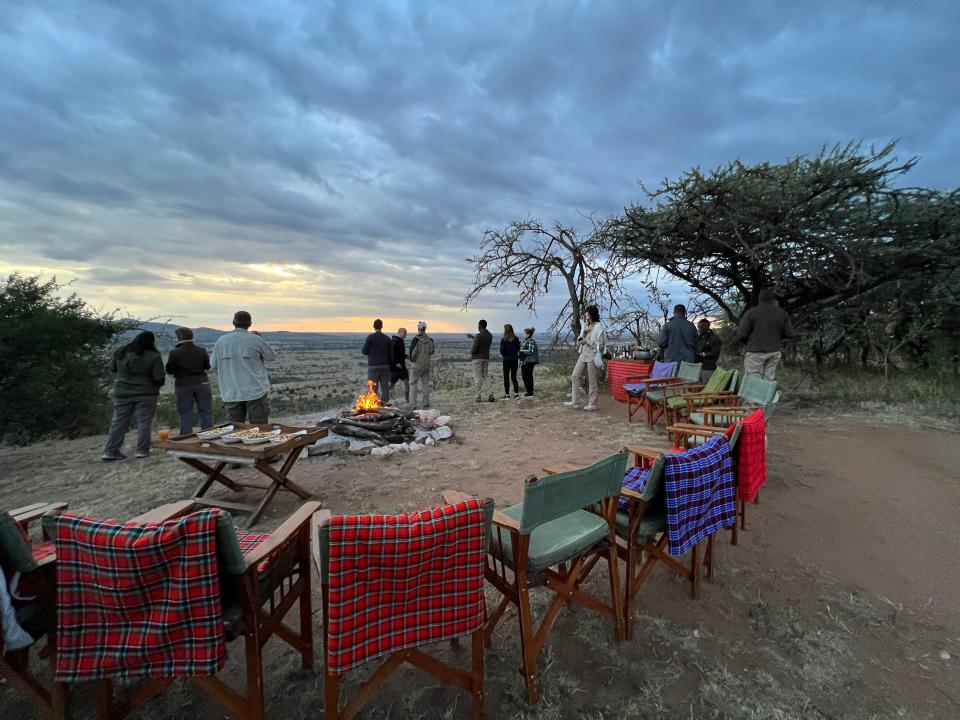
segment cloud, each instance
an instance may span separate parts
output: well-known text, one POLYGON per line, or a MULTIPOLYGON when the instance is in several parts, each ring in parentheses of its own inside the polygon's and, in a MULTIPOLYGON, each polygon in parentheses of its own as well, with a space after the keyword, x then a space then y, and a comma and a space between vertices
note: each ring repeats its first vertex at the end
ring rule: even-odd
MULTIPOLYGON (((776 161, 854 137, 877 143, 901 137, 901 154, 923 156, 909 183, 940 187, 955 186, 960 150, 960 86, 957 82, 953 32, 960 22, 960 6, 946 1, 927 4, 922 14, 890 1, 855 7, 836 3, 625 3, 572 1, 524 4, 271 2, 267 3, 185 0, 173 4, 79 1, 53 4, 14 2, 0 5, 0 240, 5 267, 72 268, 82 294, 153 315, 173 310, 204 323, 256 297, 282 321, 321 325, 336 310, 342 317, 434 310, 449 324, 474 325, 458 311, 472 274, 463 259, 475 253, 483 230, 526 215, 582 225, 582 214, 616 212, 639 197, 636 179, 651 184, 697 164, 708 169, 735 159, 776 161), (289 276, 258 272, 253 267, 298 268, 289 276)), ((477 309, 494 322, 525 322, 508 295, 481 296, 477 309)))

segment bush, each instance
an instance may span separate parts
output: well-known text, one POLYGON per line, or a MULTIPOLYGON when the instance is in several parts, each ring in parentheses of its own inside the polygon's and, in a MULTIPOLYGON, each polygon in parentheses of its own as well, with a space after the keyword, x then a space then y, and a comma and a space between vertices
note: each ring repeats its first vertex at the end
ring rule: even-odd
POLYGON ((56 294, 64 287, 53 279, 44 283, 37 277, 25 277, 15 273, 0 279, 0 441, 23 443, 48 435, 76 436, 104 431, 111 415, 109 357, 111 338, 129 327, 130 323, 97 314, 75 293, 63 299, 56 294))

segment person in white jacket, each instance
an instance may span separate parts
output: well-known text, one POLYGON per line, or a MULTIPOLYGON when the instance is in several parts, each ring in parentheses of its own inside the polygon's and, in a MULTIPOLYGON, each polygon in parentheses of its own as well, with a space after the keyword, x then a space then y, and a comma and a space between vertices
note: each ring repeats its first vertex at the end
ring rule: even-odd
POLYGON ((578 358, 571 377, 572 383, 571 401, 564 403, 568 408, 589 411, 595 411, 598 394, 597 383, 597 375, 598 369, 593 361, 598 350, 602 350, 605 340, 604 326, 600 323, 599 309, 594 305, 590 305, 585 310, 584 327, 577 340, 578 350, 578 358), (581 401, 582 393, 581 381, 585 369, 588 377, 588 389, 587 404, 583 406, 581 401))

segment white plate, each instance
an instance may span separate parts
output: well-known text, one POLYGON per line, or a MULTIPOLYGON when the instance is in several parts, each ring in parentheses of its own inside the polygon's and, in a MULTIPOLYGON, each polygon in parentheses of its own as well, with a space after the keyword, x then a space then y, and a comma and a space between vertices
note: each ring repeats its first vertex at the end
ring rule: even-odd
MULTIPOLYGON (((270 441, 271 437, 268 436, 264 437, 246 438, 248 437, 240 438, 244 445, 252 445, 259 444, 270 441)), ((276 427, 270 434, 272 436, 278 435, 282 433, 282 429, 276 427)))
POLYGON ((308 431, 304 429, 290 434, 289 437, 281 440, 277 440, 273 438, 269 438, 271 442, 276 442, 281 444, 286 442, 294 438, 299 436, 306 435, 308 431))
MULTIPOLYGON (((220 438, 221 441, 225 443, 238 443, 243 441, 243 437, 236 434, 228 434, 220 438)), ((259 427, 249 428, 250 431, 259 432, 259 427)), ((245 432, 244 430, 239 432, 245 432)))
POLYGON ((212 440, 220 438, 233 432, 235 427, 233 424, 226 426, 205 431, 201 431, 196 433, 197 438, 203 440, 212 440))

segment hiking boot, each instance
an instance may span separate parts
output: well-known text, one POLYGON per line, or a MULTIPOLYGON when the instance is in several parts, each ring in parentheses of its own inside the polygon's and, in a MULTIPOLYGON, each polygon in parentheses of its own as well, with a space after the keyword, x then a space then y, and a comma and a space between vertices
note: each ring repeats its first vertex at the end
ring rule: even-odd
POLYGON ((583 410, 588 411, 594 411, 598 408, 593 404, 589 404, 585 406, 584 405, 583 410))
POLYGON ((504 394, 503 399, 504 400, 508 400, 510 399, 510 395, 508 394, 504 394))
POLYGON ((496 402, 494 395, 491 393, 488 398, 488 402, 492 403, 496 402))
POLYGON ((520 397, 519 393, 515 393, 513 397, 514 400, 520 399, 520 397))
POLYGON ((104 453, 100 459, 105 462, 116 461, 120 461, 128 459, 126 456, 119 452, 117 453, 104 453))
POLYGON ((151 452, 147 451, 139 451, 135 453, 135 458, 139 459, 143 459, 149 457, 151 452))

